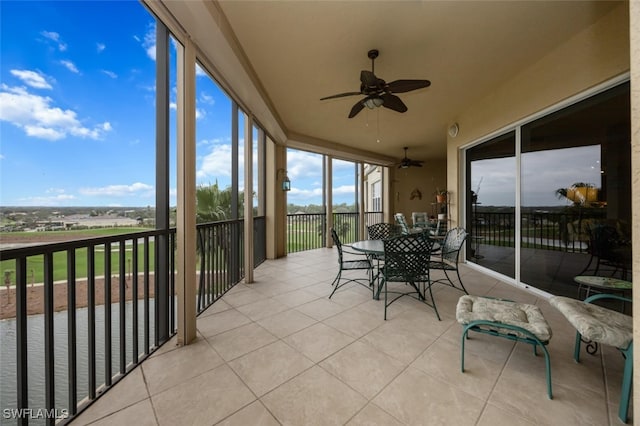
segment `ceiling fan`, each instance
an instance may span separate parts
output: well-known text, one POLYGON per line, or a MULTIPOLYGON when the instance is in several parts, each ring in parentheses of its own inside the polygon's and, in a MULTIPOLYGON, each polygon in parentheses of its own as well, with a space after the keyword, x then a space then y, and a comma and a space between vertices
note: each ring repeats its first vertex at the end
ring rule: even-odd
POLYGON ((379 56, 379 51, 375 49, 368 51, 368 56, 372 62, 372 71, 362 70, 360 76, 361 83, 359 92, 348 92, 321 98, 320 100, 324 100, 349 96, 364 95, 365 97, 356 103, 352 108, 349 114, 349 118, 353 118, 356 115, 366 106, 371 109, 382 106, 398 112, 403 113, 407 111, 407 107, 398 96, 396 96, 392 93, 402 93, 411 91, 430 86, 431 82, 428 80, 398 80, 388 83, 374 75, 374 60, 379 56))
POLYGON ((398 163, 396 163, 398 166, 398 168, 421 167, 422 167, 422 165, 423 161, 409 159, 407 156, 407 151, 408 147, 404 147, 405 154, 403 159, 398 163))

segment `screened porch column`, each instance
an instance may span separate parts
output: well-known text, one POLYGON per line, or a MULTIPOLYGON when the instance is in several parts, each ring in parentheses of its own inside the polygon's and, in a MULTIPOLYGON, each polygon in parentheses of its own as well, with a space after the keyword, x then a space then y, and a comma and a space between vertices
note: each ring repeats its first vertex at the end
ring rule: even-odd
POLYGON ((392 188, 391 184, 392 180, 392 175, 393 173, 391 167, 382 167, 382 199, 383 221, 387 223, 394 223, 393 215, 395 208, 395 194, 392 194, 392 188))
POLYGON ((177 48, 177 188, 176 261, 177 323, 177 340, 179 345, 186 345, 196 338, 196 243, 196 178, 195 174, 196 168, 195 125, 196 120, 195 101, 195 71, 196 55, 195 48, 190 39, 186 39, 183 47, 178 43, 177 48))
MULTIPOLYGON (((640 173, 640 3, 632 0, 629 4, 630 10, 630 48, 631 112, 631 175, 631 197, 632 223, 636 225, 632 228, 632 277, 640 277, 640 248, 637 244, 640 240, 640 226, 637 225, 640 221, 640 173)), ((633 328, 634 340, 638 340, 640 336, 640 292, 633 290, 633 328)), ((640 357, 634 356, 633 401, 633 407, 640 407, 640 393, 638 384, 640 383, 640 357)))
POLYGON ((268 259, 274 259, 286 256, 287 221, 287 201, 286 192, 282 190, 282 182, 286 173, 287 158, 286 157, 286 146, 276 144, 267 136, 266 149, 266 194, 266 255, 268 259))
POLYGON ((365 239, 367 234, 366 233, 366 227, 367 223, 365 215, 365 202, 364 195, 365 197, 364 184, 364 163, 358 163, 356 167, 357 167, 358 173, 356 173, 356 184, 359 189, 357 194, 358 196, 357 202, 358 204, 359 222, 358 239, 365 239))
POLYGON ((333 157, 327 154, 324 158, 324 174, 325 178, 324 182, 325 201, 326 223, 327 228, 325 233, 326 237, 326 247, 331 248, 333 245, 333 243, 331 235, 330 230, 333 226, 333 211, 332 207, 333 203, 332 198, 332 163, 333 157))
POLYGON ((253 190, 253 141, 252 132, 254 120, 252 115, 247 115, 245 120, 244 133, 244 229, 244 283, 250 283, 254 282, 254 239, 253 190))

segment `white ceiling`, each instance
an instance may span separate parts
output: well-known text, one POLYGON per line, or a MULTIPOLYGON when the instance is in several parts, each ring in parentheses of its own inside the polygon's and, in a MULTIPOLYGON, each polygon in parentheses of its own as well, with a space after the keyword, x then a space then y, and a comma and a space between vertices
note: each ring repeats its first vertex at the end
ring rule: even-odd
MULTIPOLYGON (((422 160, 446 157, 446 131, 461 113, 488 95, 499 85, 542 57, 556 46, 595 21, 616 6, 615 2, 554 1, 250 1, 222 0, 218 4, 249 67, 256 85, 267 96, 266 100, 290 141, 309 141, 320 144, 336 144, 371 152, 383 159, 403 157, 402 146, 409 146, 409 158, 422 160), (357 96, 321 101, 320 97, 359 90, 361 69, 371 70, 371 62, 367 56, 369 49, 378 49, 381 53, 375 63, 375 74, 388 82, 398 79, 430 79, 430 87, 398 95, 408 107, 407 113, 399 113, 385 108, 365 109, 353 119, 347 118, 351 108, 361 97, 357 96)), ((202 17, 191 3, 191 15, 180 14, 180 2, 165 2, 189 32, 192 25, 202 26, 205 18, 212 22, 216 19, 209 6, 209 16, 202 17)), ((206 44, 199 47, 207 54, 215 57, 215 48, 208 52, 206 44)))

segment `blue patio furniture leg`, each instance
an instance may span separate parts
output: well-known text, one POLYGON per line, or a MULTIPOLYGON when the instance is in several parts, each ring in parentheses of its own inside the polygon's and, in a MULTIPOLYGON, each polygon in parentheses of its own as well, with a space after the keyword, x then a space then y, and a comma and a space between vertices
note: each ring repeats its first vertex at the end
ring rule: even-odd
POLYGON ((550 358, 547 347, 543 345, 541 345, 542 348, 544 352, 545 357, 547 386, 548 394, 549 399, 553 399, 552 391, 551 378, 551 369, 550 358))
POLYGON ((621 350, 625 358, 625 365, 623 375, 623 380, 621 393, 621 397, 618 415, 620 420, 624 423, 627 423, 628 419, 629 403, 631 395, 631 390, 633 375, 633 341, 627 350, 621 350))
POLYGON ((578 332, 576 332, 575 346, 574 349, 574 360, 579 363, 580 357, 580 353, 582 338, 581 334, 578 332))
POLYGON ((465 341, 468 337, 468 333, 469 327, 464 327, 462 336, 461 341, 461 372, 464 373, 464 361, 465 345, 465 341))

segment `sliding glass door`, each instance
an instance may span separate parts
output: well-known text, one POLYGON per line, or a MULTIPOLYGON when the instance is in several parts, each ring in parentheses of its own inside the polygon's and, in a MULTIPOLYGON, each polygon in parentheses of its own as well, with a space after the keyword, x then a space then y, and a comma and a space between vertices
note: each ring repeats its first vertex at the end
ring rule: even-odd
POLYGON ((472 236, 467 248, 467 260, 500 273, 521 283, 554 294, 582 297, 573 278, 578 275, 606 275, 630 280, 631 239, 630 118, 629 83, 623 83, 586 99, 514 128, 511 132, 494 138, 466 150, 467 186, 466 225, 472 236))

